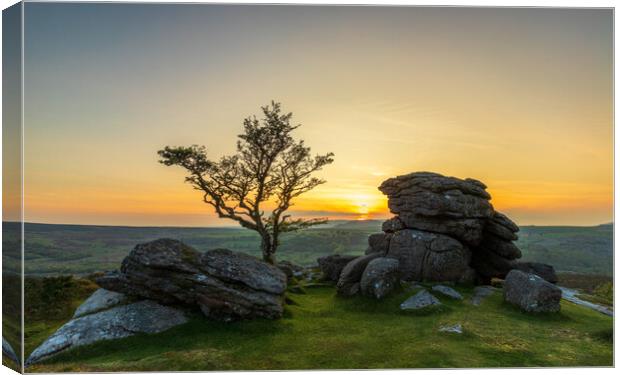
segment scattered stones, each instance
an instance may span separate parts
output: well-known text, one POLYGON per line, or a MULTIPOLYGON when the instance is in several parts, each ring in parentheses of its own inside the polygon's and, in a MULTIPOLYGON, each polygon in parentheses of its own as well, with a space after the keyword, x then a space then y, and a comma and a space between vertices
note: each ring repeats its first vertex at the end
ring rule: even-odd
POLYGON ((362 294, 378 299, 382 299, 392 292, 399 284, 399 261, 392 258, 386 258, 377 258, 369 262, 362 275, 360 282, 360 290, 362 294))
POLYGON ((179 241, 168 239, 160 239, 148 243, 137 245, 123 261, 120 272, 109 273, 97 279, 97 283, 103 288, 132 296, 154 300, 166 304, 176 304, 197 305, 207 317, 225 321, 244 318, 280 318, 283 313, 284 294, 287 285, 286 276, 280 269, 248 255, 224 249, 216 249, 201 253, 179 241))
POLYGON ((439 306, 442 304, 439 300, 426 290, 421 290, 421 291, 409 298, 400 305, 400 310, 420 310, 428 307, 439 306))
POLYGON ((440 326, 439 331, 442 332, 451 333, 462 334, 463 332, 462 325, 459 323, 452 325, 448 325, 440 326))
POLYGON ((339 280, 340 276, 342 270, 348 263, 357 258, 356 256, 330 255, 328 256, 322 257, 317 260, 319 267, 323 274, 323 279, 326 280, 336 282, 339 280))
POLYGON ((101 288, 97 290, 78 307, 74 313, 73 318, 77 318, 86 315, 111 308, 111 307, 126 303, 129 299, 126 295, 101 288))
POLYGON ((474 288, 472 297, 471 298, 471 304, 475 306, 479 306, 482 302, 485 299, 497 291, 497 288, 491 286, 485 285, 483 286, 479 286, 474 288))
POLYGON ((3 337, 2 338, 2 354, 14 362, 14 363, 19 365, 21 362, 10 343, 3 337))
POLYGON ((458 292, 452 288, 444 285, 434 285, 431 289, 436 292, 437 292, 454 299, 461 300, 463 299, 463 296, 458 292))
POLYGON ((522 310, 526 312, 558 312, 560 309, 560 302, 562 295, 562 291, 556 286, 536 275, 523 272, 519 270, 511 270, 508 274, 505 280, 504 291, 504 300, 507 302, 517 306, 522 310))
POLYGON ((36 349, 32 353, 26 362, 26 366, 35 363, 66 350, 79 346, 90 344, 98 341, 128 337, 140 333, 159 333, 188 321, 185 315, 181 310, 161 305, 153 301, 141 301, 131 304, 118 306, 113 308, 77 318, 70 321, 61 327, 36 349))

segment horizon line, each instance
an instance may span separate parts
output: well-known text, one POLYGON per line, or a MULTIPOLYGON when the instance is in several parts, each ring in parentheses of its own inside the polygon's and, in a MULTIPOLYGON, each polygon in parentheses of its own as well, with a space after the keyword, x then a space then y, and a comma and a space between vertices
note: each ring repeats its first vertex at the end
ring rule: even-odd
MULTIPOLYGON (((142 228, 166 228, 189 229, 205 229, 209 228, 226 229, 246 229, 239 225, 221 226, 184 226, 162 225, 122 225, 100 224, 87 224, 65 223, 56 223, 30 222, 24 221, 23 224, 46 225, 71 226, 104 227, 142 228)), ((597 227, 607 225, 614 225, 614 221, 613 221, 590 225, 570 225, 566 224, 560 225, 547 224, 547 225, 529 224, 517 225, 520 227, 578 227, 582 228, 593 227, 597 227)), ((337 219, 328 221, 357 222, 371 222, 373 221, 380 222, 384 219, 371 219, 357 220, 353 219, 349 220, 345 219, 337 219)), ((23 223, 20 221, 3 220, 2 223, 7 223, 18 224, 23 223)), ((306 228, 310 230, 314 228, 306 228)))

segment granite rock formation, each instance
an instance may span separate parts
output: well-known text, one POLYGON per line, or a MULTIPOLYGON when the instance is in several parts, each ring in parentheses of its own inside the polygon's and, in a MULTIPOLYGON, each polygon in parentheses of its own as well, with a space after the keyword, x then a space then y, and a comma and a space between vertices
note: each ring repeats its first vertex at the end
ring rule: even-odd
MULTIPOLYGON (((371 234, 368 238, 368 247, 363 256, 354 259, 337 256, 329 256, 317 260, 326 280, 337 281, 338 294, 348 296, 360 293, 372 295, 359 284, 369 262, 380 262, 374 259, 392 258, 398 261, 398 271, 401 281, 421 281, 490 284, 492 278, 503 279, 513 268, 535 274, 552 283, 558 281, 553 267, 545 264, 518 261, 522 254, 514 242, 518 239, 519 227, 505 215, 495 210, 490 202, 491 197, 483 183, 470 178, 461 179, 428 172, 417 172, 384 180, 378 189, 388 196, 388 207, 395 216, 382 223, 382 232, 371 234)), ((381 299, 388 293, 381 293, 381 299)))
POLYGON ((276 267, 245 254, 223 249, 216 249, 201 253, 179 241, 168 239, 160 239, 150 242, 137 245, 123 261, 120 272, 109 273, 97 279, 97 283, 103 288, 130 296, 158 301, 163 304, 178 304, 198 306, 207 317, 225 321, 258 317, 267 318, 280 318, 283 313, 284 293, 287 286, 286 274, 276 267))
POLYGON ((395 216, 382 225, 383 232, 369 236, 369 252, 381 253, 399 260, 402 279, 421 281, 490 282, 491 278, 503 278, 513 269, 528 269, 553 283, 555 274, 551 266, 532 263, 518 263, 522 253, 514 243, 518 238, 519 227, 506 216, 494 210, 490 202, 491 197, 486 190, 486 185, 477 180, 448 177, 429 172, 417 172, 385 180, 378 189, 388 196, 388 207, 395 216))

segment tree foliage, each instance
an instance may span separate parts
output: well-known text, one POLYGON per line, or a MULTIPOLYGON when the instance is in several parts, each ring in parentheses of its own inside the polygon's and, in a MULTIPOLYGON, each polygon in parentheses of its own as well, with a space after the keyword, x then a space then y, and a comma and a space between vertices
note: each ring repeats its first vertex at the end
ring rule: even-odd
POLYGON ((291 125, 292 113, 282 113, 280 103, 273 102, 262 108, 263 118, 259 119, 252 115, 243 121, 244 132, 238 136, 236 154, 222 157, 217 162, 209 159, 205 146, 194 145, 187 147, 166 147, 158 152, 161 158, 160 162, 167 166, 181 166, 189 173, 185 180, 203 193, 203 201, 212 207, 219 217, 235 220, 243 227, 256 231, 261 235, 263 258, 268 262, 275 263, 275 254, 282 233, 294 231, 326 222, 324 218, 307 219, 295 218, 285 213, 293 204, 294 199, 320 185, 326 181, 311 175, 333 162, 334 153, 312 156, 310 147, 306 146, 303 140, 295 140, 291 133, 301 125, 291 125), (264 210, 268 201, 274 207, 270 212, 264 210))

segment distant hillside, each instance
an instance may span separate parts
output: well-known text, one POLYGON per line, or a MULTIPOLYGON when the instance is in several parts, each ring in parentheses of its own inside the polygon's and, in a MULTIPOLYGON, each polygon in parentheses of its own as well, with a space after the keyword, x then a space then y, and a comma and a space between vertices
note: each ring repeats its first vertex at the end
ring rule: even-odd
POLYGON ((590 227, 564 226, 522 226, 517 244, 522 251, 524 260, 538 261, 554 265, 558 270, 592 274, 601 274, 609 276, 613 275, 613 224, 606 224, 590 227))
MULTIPOLYGON (((25 265, 26 273, 32 275, 69 274, 82 274, 98 271, 117 269, 121 261, 136 244, 164 237, 179 239, 201 250, 223 247, 259 256, 259 237, 253 232, 240 228, 188 228, 57 225, 26 223, 25 228, 26 238, 25 265)), ((613 275, 613 225, 602 225, 593 227, 535 226, 522 226, 518 243, 524 254, 523 260, 538 261, 553 264, 558 271, 567 271, 592 274, 613 275)), ((367 235, 380 230, 381 220, 362 221, 333 221, 330 226, 287 234, 282 240, 282 246, 278 254, 279 259, 292 261, 304 265, 316 264, 316 258, 330 254, 362 254, 367 246, 367 235)), ((18 235, 19 223, 3 223, 5 230, 3 240, 3 261, 6 267, 19 268, 20 257, 18 235)))

